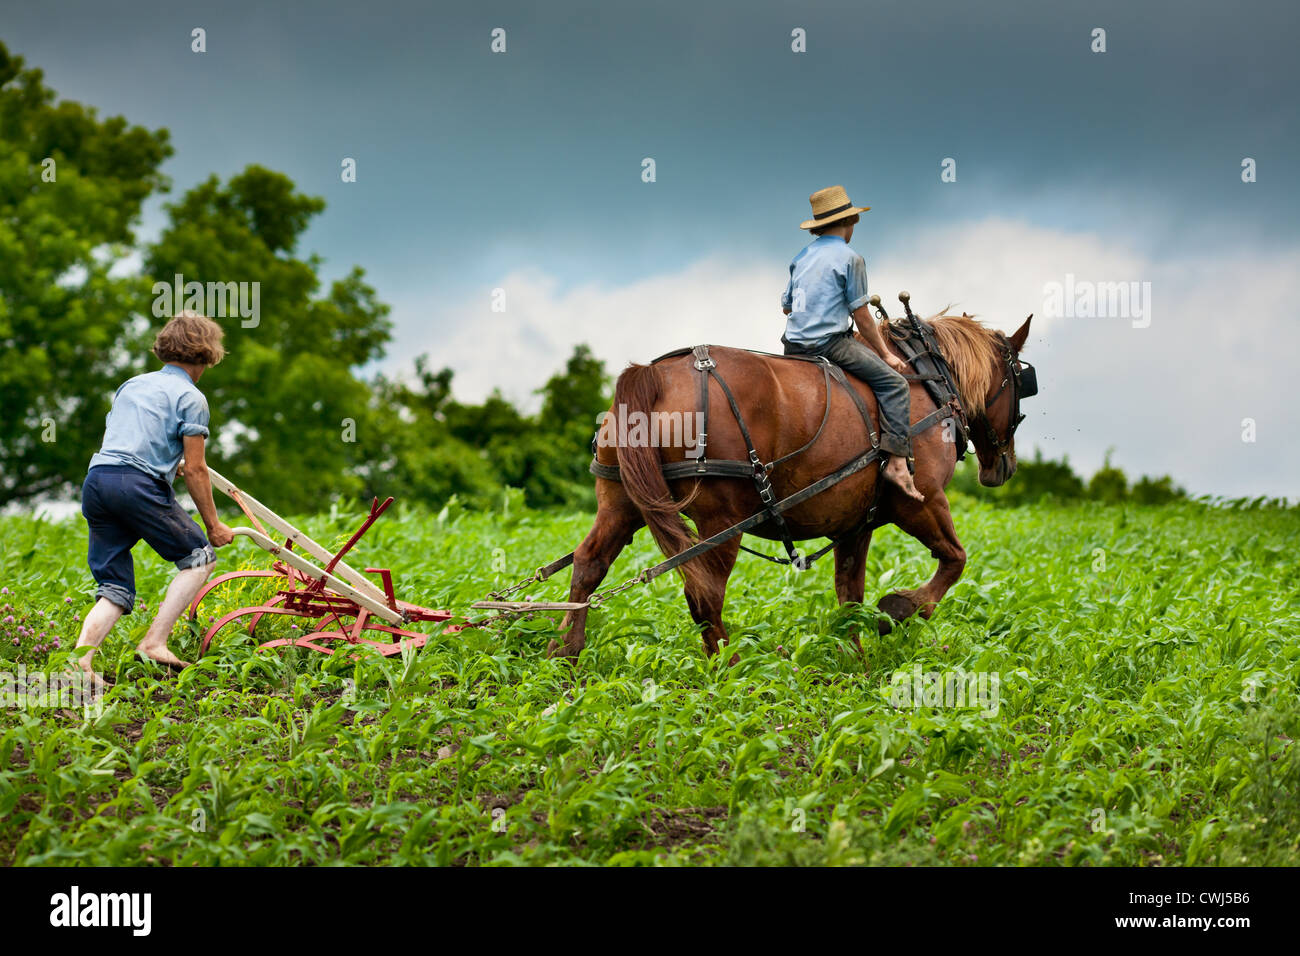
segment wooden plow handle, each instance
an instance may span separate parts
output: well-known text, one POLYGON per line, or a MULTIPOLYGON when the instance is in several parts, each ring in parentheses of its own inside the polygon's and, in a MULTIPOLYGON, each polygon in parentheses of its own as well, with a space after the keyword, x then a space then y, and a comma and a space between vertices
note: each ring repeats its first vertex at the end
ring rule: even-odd
MULTIPOLYGON (((236 534, 242 533, 278 558, 316 581, 324 581, 323 575, 348 586, 350 591, 360 592, 372 603, 384 608, 386 613, 373 612, 389 621, 401 620, 401 616, 389 602, 388 595, 363 574, 341 560, 342 555, 356 543, 391 502, 391 498, 379 507, 372 503, 371 512, 362 526, 339 552, 332 553, 256 499, 242 491, 226 478, 208 467, 212 485, 236 502, 256 527, 231 529, 236 534), (328 566, 322 568, 292 551, 290 547, 296 548, 328 566), (267 526, 287 538, 284 546, 271 539, 267 526)), ((351 598, 350 594, 325 581, 326 585, 338 593, 351 598)))
POLYGON ((402 624, 405 620, 404 615, 386 604, 386 597, 381 591, 378 598, 356 587, 332 573, 316 565, 288 547, 281 545, 260 531, 244 527, 232 528, 232 534, 245 536, 264 549, 311 580, 350 600, 371 613, 393 624, 402 624))

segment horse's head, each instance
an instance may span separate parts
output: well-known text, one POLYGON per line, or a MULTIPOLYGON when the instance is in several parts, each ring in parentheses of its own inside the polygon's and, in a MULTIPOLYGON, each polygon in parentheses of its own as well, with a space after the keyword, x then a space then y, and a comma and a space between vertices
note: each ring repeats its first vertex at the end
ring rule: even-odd
POLYGON ((1021 363, 1019 356, 1029 333, 1032 314, 1010 338, 999 332, 996 336, 994 354, 989 359, 994 369, 988 390, 984 397, 983 411, 971 421, 971 436, 979 464, 979 483, 989 487, 1000 486, 1012 477, 1017 467, 1014 439, 1016 429, 1024 417, 1020 410, 1020 401, 1037 393, 1036 375, 1033 366, 1021 363))

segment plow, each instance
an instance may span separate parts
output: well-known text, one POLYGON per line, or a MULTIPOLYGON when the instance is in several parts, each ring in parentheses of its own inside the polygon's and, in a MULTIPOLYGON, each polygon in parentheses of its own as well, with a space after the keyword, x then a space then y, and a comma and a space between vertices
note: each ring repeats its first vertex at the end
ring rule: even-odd
POLYGON ((465 626, 449 624, 454 616, 449 610, 427 608, 396 597, 390 569, 367 567, 362 574, 343 560, 394 501, 374 499, 360 526, 338 550, 331 552, 209 467, 211 486, 233 500, 252 525, 232 528, 234 535, 246 537, 273 557, 271 568, 235 570, 213 578, 199 591, 189 609, 190 620, 197 621, 200 605, 213 591, 229 583, 257 579, 272 579, 280 585, 274 596, 261 603, 232 610, 215 620, 203 635, 199 654, 206 654, 215 636, 230 624, 245 618, 247 634, 255 634, 258 623, 267 615, 292 617, 311 622, 299 636, 278 638, 258 645, 262 649, 295 646, 332 654, 339 648, 368 646, 386 656, 400 654, 404 649, 423 647, 430 635, 411 629, 412 624, 441 623, 445 632, 465 626), (366 577, 375 574, 380 584, 366 577))

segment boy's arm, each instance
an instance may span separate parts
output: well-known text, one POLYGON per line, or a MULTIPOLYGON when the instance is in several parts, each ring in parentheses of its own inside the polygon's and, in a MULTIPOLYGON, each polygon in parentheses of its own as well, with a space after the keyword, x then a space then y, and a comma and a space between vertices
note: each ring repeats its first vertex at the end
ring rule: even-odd
POLYGON ((208 537, 214 547, 222 547, 234 540, 232 530, 219 520, 214 503, 210 479, 205 459, 205 438, 201 435, 187 435, 182 437, 185 461, 182 473, 188 490, 208 531, 208 537))
POLYGON ((852 313, 852 317, 863 338, 868 346, 885 360, 884 361, 901 374, 906 373, 907 369, 906 363, 887 348, 876 323, 870 313, 870 305, 866 304, 860 307, 852 313))
POLYGON ((906 363, 895 355, 888 349, 870 312, 865 262, 861 256, 853 255, 848 264, 844 279, 844 289, 853 320, 867 345, 880 356, 892 368, 900 373, 905 373, 906 363))

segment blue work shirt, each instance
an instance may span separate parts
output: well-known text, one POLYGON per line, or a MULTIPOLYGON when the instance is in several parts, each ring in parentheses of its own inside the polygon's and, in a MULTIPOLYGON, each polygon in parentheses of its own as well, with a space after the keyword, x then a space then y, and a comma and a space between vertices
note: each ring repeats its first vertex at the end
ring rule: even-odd
POLYGON ((824 235, 816 238, 797 255, 790 266, 790 279, 781 301, 782 308, 793 309, 787 318, 785 339, 804 345, 822 345, 834 336, 854 329, 851 313, 869 301, 865 261, 840 236, 824 235))
POLYGON ((101 465, 127 465, 170 483, 174 480, 183 452, 182 437, 193 435, 208 437, 210 416, 207 401, 183 368, 166 364, 161 370, 134 376, 118 388, 106 421, 106 430, 100 451, 90 459, 89 469, 101 465))

